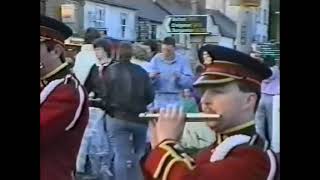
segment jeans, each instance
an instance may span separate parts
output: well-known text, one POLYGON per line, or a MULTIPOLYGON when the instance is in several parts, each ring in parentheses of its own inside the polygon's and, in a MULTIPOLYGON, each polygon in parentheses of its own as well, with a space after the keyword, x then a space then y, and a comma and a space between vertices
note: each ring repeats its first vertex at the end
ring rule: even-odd
POLYGON ((113 166, 114 172, 114 180, 144 180, 143 176, 142 171, 140 167, 140 160, 144 154, 146 143, 146 139, 147 125, 139 124, 132 122, 111 117, 107 115, 107 120, 108 124, 107 129, 109 135, 111 147, 113 148, 114 156, 113 166))
POLYGON ((107 128, 107 124, 105 116, 104 111, 98 108, 94 108, 90 107, 89 115, 89 121, 82 140, 79 152, 77 159, 77 179, 82 179, 109 180, 112 175, 111 171, 111 167, 113 155, 112 148, 110 147, 109 136, 106 130, 107 128))
POLYGON ((261 97, 256 113, 255 118, 255 124, 257 133, 265 139, 269 141, 270 143, 272 140, 272 135, 273 117, 272 119, 273 114, 272 109, 273 111, 273 97, 272 95, 264 94, 262 92, 261 97))

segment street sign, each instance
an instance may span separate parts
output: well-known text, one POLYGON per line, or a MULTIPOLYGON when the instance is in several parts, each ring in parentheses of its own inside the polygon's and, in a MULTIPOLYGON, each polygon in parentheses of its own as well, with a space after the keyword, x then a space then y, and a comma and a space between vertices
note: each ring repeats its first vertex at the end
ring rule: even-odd
POLYGON ((259 7, 261 3, 261 0, 230 0, 229 5, 232 6, 244 6, 251 7, 249 6, 253 7, 251 6, 255 7, 259 7))
POLYGON ((164 23, 167 32, 173 34, 191 34, 198 35, 205 34, 209 34, 207 30, 207 25, 208 15, 170 15, 172 16, 167 16, 164 23))

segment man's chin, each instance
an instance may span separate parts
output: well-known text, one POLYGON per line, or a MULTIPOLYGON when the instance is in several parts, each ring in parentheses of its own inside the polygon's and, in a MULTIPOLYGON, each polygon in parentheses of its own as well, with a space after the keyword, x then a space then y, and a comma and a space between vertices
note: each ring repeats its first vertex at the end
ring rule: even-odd
POLYGON ((210 121, 212 122, 207 122, 207 124, 211 130, 215 131, 217 134, 218 130, 220 133, 219 129, 220 130, 219 126, 219 122, 215 121, 210 121))
POLYGON ((216 126, 212 127, 209 128, 216 133, 221 133, 222 132, 220 128, 216 126))

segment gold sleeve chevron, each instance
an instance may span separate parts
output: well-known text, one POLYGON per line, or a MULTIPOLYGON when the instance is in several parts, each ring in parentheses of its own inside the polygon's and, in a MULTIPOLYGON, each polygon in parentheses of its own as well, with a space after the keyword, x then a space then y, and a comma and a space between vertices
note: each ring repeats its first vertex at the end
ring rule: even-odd
POLYGON ((167 140, 163 142, 157 146, 166 152, 163 156, 162 156, 160 161, 153 176, 154 179, 159 179, 157 178, 162 177, 162 180, 165 180, 174 164, 180 162, 184 163, 189 170, 193 170, 195 162, 190 156, 185 153, 184 154, 182 147, 176 142, 171 140, 167 140))

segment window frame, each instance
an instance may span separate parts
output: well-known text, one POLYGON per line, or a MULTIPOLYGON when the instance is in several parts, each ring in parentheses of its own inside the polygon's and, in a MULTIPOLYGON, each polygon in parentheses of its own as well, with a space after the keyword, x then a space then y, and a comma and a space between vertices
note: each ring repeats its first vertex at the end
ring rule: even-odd
POLYGON ((121 12, 120 15, 120 24, 121 34, 121 38, 125 38, 126 37, 126 33, 128 25, 128 15, 129 17, 128 13, 121 12))
POLYGON ((106 15, 105 17, 106 12, 104 7, 99 6, 95 6, 94 17, 94 24, 95 28, 105 28, 105 19, 106 15))
POLYGON ((259 24, 261 23, 261 8, 259 8, 257 9, 256 18, 256 23, 259 24))
POLYGON ((268 23, 268 14, 267 9, 264 9, 263 12, 263 21, 264 25, 267 25, 268 23))

